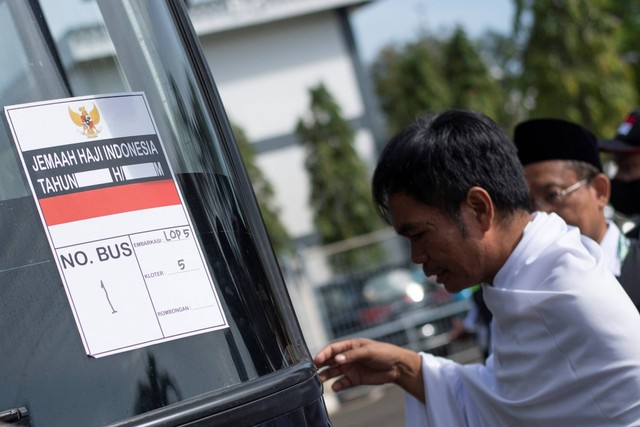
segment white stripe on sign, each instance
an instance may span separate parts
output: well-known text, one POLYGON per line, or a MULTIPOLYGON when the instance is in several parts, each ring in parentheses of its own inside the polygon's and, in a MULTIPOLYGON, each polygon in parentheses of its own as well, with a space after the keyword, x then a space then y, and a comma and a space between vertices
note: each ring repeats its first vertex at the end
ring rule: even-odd
POLYGON ((79 187, 88 187, 103 184, 112 183, 113 181, 110 173, 108 168, 104 168, 95 170, 75 173, 76 179, 79 187))
POLYGON ((143 163, 141 164, 127 165, 122 167, 125 173, 127 180, 146 178, 152 177, 159 176, 159 173, 156 167, 156 163, 143 163))

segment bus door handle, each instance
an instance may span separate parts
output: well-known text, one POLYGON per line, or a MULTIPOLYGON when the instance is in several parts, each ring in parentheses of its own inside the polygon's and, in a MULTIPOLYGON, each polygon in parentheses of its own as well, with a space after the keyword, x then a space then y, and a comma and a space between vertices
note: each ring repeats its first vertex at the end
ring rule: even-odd
POLYGON ((0 411, 0 422, 11 424, 20 421, 28 416, 28 411, 26 407, 18 407, 20 408, 15 408, 7 410, 0 411))

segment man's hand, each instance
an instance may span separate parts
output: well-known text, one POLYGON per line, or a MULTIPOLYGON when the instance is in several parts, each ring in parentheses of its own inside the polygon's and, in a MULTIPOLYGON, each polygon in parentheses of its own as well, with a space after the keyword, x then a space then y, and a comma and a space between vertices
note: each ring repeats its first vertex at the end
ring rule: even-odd
POLYGON ((318 368, 326 368, 320 370, 319 375, 323 382, 333 378, 339 378, 331 387, 335 392, 360 385, 376 385, 388 383, 394 383, 424 402, 424 387, 421 369, 422 363, 420 355, 412 351, 394 345, 361 338, 335 342, 322 349, 315 357, 314 362, 318 368))

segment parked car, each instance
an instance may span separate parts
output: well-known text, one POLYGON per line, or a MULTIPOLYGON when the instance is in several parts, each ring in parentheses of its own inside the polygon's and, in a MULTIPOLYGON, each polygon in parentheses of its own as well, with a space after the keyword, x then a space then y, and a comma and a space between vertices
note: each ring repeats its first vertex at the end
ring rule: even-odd
POLYGON ((415 275, 407 268, 395 268, 394 269, 377 274, 365 281, 362 292, 366 305, 358 310, 360 323, 364 326, 372 326, 396 317, 409 310, 428 305, 431 298, 428 280, 420 282, 416 280, 415 275))
POLYGON ((319 288, 319 295, 332 339, 359 334, 365 330, 392 322, 415 312, 427 313, 440 306, 452 303, 459 299, 464 299, 463 295, 451 295, 439 284, 427 277, 418 269, 403 264, 383 267, 374 271, 367 271, 341 277, 319 288))

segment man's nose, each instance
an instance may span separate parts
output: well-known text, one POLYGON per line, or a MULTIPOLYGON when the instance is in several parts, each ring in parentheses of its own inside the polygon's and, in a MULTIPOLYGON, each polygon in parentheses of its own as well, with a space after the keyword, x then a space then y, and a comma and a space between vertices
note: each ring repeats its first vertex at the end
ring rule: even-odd
POLYGON ((418 264, 425 264, 428 260, 428 256, 426 250, 420 245, 413 243, 411 245, 411 259, 413 263, 418 264))

